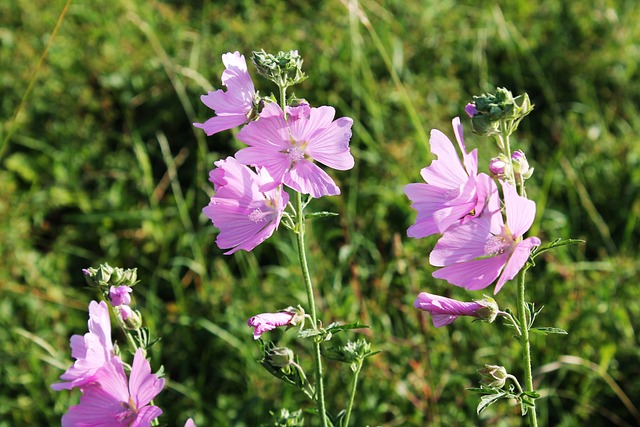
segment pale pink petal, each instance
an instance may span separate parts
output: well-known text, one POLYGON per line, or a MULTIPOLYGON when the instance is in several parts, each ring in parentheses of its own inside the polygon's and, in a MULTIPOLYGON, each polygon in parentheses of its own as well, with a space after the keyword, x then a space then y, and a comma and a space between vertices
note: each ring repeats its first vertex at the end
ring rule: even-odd
POLYGON ((325 172, 312 162, 305 160, 299 160, 284 178, 284 184, 303 194, 309 194, 315 198, 340 194, 340 189, 336 185, 332 178, 325 172))
POLYGON ((129 398, 128 382, 127 379, 122 362, 119 356, 113 356, 96 374, 96 382, 100 384, 101 389, 117 400, 123 402, 128 402, 129 398))
POLYGON ((190 417, 186 422, 184 426, 185 427, 196 427, 196 426, 192 419, 190 417))
POLYGON ((440 327, 451 323, 460 316, 476 316, 475 312, 484 306, 474 302, 462 302, 453 299, 431 294, 425 292, 421 292, 416 299, 414 303, 414 307, 428 312, 432 315, 434 326, 440 327))
POLYGON ((498 293, 506 282, 514 278, 523 267, 528 259, 532 248, 541 244, 541 240, 536 237, 531 237, 522 241, 517 244, 508 261, 501 276, 500 277, 495 287, 494 294, 498 293))
POLYGON ((434 160, 431 165, 421 170, 421 175, 427 183, 444 188, 453 189, 459 188, 465 184, 469 176, 463 166, 453 145, 446 135, 437 129, 431 130, 430 144, 432 153, 437 156, 437 160, 434 160))
POLYGON ((98 384, 95 383, 88 387, 84 390, 84 394, 80 396, 80 404, 70 407, 67 413, 63 415, 61 422, 62 427, 127 427, 133 418, 124 419, 121 423, 115 420, 115 416, 124 412, 122 402, 102 389, 98 384))
POLYGON ((263 147, 248 147, 240 150, 236 153, 236 157, 239 162, 245 165, 251 165, 265 168, 271 176, 276 184, 283 182, 286 174, 291 166, 291 161, 289 157, 278 149, 263 147))
POLYGON ((103 301, 99 302, 91 301, 89 305, 89 316, 88 327, 89 331, 97 335, 105 348, 109 353, 113 348, 111 337, 111 325, 108 305, 103 301))
POLYGON ((203 123, 193 123, 193 126, 204 130, 207 135, 210 136, 216 133, 233 128, 239 126, 243 124, 247 121, 247 117, 243 114, 237 115, 219 115, 211 118, 207 120, 203 123))
POLYGON ((407 231, 408 236, 414 238, 420 238, 441 232, 433 218, 435 212, 444 208, 451 197, 451 191, 423 183, 413 183, 405 186, 404 191, 407 196, 412 202, 412 208, 417 211, 417 215, 415 223, 407 231))
POLYGON ((322 131, 331 125, 335 115, 335 108, 328 106, 323 106, 316 108, 310 108, 307 104, 292 110, 295 120, 290 120, 289 125, 292 138, 297 142, 309 141, 317 132, 322 131))
POLYGON ((492 257, 480 259, 449 265, 434 272, 432 277, 443 279, 454 285, 465 288, 469 290, 479 290, 487 287, 497 278, 509 256, 508 253, 492 257))
MULTIPOLYGON (((259 119, 251 122, 241 129, 237 136, 239 140, 252 147, 262 147, 266 149, 277 150, 284 150, 291 147, 288 127, 287 123, 282 116, 274 116, 270 117, 262 117, 259 119)), ((242 163, 246 163, 239 159, 242 163)))
POLYGON ((320 132, 316 133, 309 138, 309 142, 306 152, 314 159, 327 166, 337 170, 346 170, 351 169, 354 165, 354 159, 350 152, 349 145, 352 133, 351 129, 353 122, 352 118, 345 117, 335 120, 320 132))
POLYGON ((158 378, 155 374, 151 374, 150 362, 145 358, 142 350, 138 349, 135 354, 129 381, 129 388, 130 394, 138 408, 145 406, 156 396, 162 391, 164 384, 164 379, 158 378))
POLYGON ((536 203, 524 197, 518 195, 515 188, 509 184, 503 182, 502 185, 504 196, 507 221, 507 225, 514 238, 522 237, 530 228, 535 218, 536 208, 536 203))
POLYGON ((467 154, 466 148, 464 140, 464 135, 462 126, 459 117, 455 117, 452 121, 452 124, 454 132, 458 145, 463 156, 463 161, 467 172, 469 176, 476 176, 478 167, 477 153, 477 149, 474 149, 471 153, 467 154))
POLYGON ((484 214, 473 220, 460 225, 454 226, 447 230, 437 243, 430 255, 429 260, 430 264, 434 266, 446 266, 452 264, 471 260, 488 255, 486 248, 487 241, 492 237, 490 226, 491 224, 491 215, 484 214))
POLYGON ((136 418, 128 427, 149 427, 152 421, 163 413, 163 412, 159 407, 155 406, 146 406, 140 409, 136 418))

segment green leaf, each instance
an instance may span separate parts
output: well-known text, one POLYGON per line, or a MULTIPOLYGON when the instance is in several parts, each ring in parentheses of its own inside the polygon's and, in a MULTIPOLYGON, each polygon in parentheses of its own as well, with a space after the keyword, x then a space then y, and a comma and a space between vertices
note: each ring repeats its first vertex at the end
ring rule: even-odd
POLYGON ((495 394, 486 395, 482 396, 477 408, 477 413, 478 415, 491 405, 498 401, 500 399, 504 397, 509 393, 505 392, 499 392, 495 394))
POLYGON ((329 332, 334 334, 345 330, 358 329, 363 329, 370 328, 370 326, 356 322, 347 324, 343 324, 339 322, 335 322, 327 326, 326 330, 329 332))
POLYGON ((531 330, 529 331, 534 334, 544 335, 555 334, 567 335, 569 333, 565 330, 560 328, 550 327, 537 327, 529 329, 531 330))
POLYGON ((530 257, 532 260, 536 257, 542 253, 555 248, 579 243, 583 243, 586 241, 579 239, 565 239, 560 238, 539 247, 532 252, 530 257))
POLYGON ((334 216, 339 216, 339 214, 334 212, 324 211, 320 212, 315 212, 307 214, 305 214, 305 219, 312 218, 316 218, 334 216))

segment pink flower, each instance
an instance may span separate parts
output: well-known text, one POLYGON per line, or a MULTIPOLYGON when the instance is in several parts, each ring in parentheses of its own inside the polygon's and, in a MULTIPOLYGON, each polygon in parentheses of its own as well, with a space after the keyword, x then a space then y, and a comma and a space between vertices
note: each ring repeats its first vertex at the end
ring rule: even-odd
POLYGON ((111 328, 108 305, 103 301, 99 303, 91 301, 89 305, 89 317, 88 326, 89 332, 83 336, 79 335, 73 335, 70 340, 72 356, 76 361, 65 373, 60 376, 61 380, 66 381, 51 385, 52 389, 58 391, 65 389, 69 390, 75 387, 81 387, 94 380, 95 373, 113 356, 113 345, 111 339, 111 328))
POLYGON ((496 317, 498 310, 497 304, 491 298, 490 302, 488 298, 474 302, 463 302, 445 297, 431 294, 422 291, 418 296, 414 303, 414 307, 430 313, 435 327, 440 327, 451 323, 456 320, 459 316, 470 316, 483 319, 492 322, 496 317))
POLYGON ((505 283, 513 278, 525 264, 533 247, 541 245, 540 239, 532 236, 522 241, 522 236, 529 230, 535 217, 536 207, 534 202, 517 195, 515 188, 506 183, 502 182, 507 222, 505 226, 500 207, 500 201, 495 183, 492 182, 494 189, 491 194, 488 204, 480 216, 475 219, 451 228, 439 240, 430 256, 430 263, 435 266, 444 267, 433 273, 433 277, 444 279, 452 284, 471 290, 483 289, 488 286, 499 276, 494 293, 497 294, 505 283))
POLYGON ((247 122, 252 115, 256 96, 255 89, 248 71, 244 56, 236 52, 222 55, 222 59, 226 68, 221 77, 222 84, 227 87, 227 91, 220 90, 212 91, 201 97, 202 102, 208 107, 215 111, 216 116, 211 118, 204 123, 194 123, 194 126, 202 129, 210 136, 218 132, 239 126, 247 122))
POLYGON ((460 119, 456 117, 452 122, 455 135, 463 157, 462 163, 451 141, 441 132, 435 129, 431 131, 430 145, 432 153, 439 157, 431 165, 422 169, 421 174, 426 183, 414 183, 406 185, 404 191, 412 202, 412 206, 417 212, 416 222, 408 229, 408 236, 415 238, 426 237, 433 234, 445 232, 448 228, 466 217, 479 215, 484 207, 489 189, 490 178, 484 174, 477 175, 477 149, 468 154, 465 147, 460 119))
POLYGON ((109 296, 112 306, 129 305, 131 302, 131 296, 129 295, 132 291, 132 288, 128 286, 123 285, 118 287, 112 286, 110 287, 109 296))
POLYGON ((296 323, 296 313, 292 311, 281 311, 283 312, 271 313, 263 313, 250 318, 247 323, 249 326, 254 327, 254 339, 257 340, 265 332, 275 329, 276 327, 283 326, 292 325, 296 323))
POLYGON ((184 426, 185 427, 196 427, 196 425, 190 417, 186 422, 184 426))
POLYGON ((120 357, 115 356, 102 368, 97 373, 96 381, 91 383, 84 389, 78 405, 72 406, 62 418, 62 427, 137 427, 150 426, 152 420, 158 417, 163 411, 157 406, 148 406, 149 402, 164 388, 164 380, 151 373, 149 362, 145 358, 142 350, 138 349, 135 354, 130 377, 128 382, 120 357))
POLYGON ((354 166, 354 160, 349 148, 353 120, 345 116, 334 121, 335 112, 334 108, 327 106, 312 108, 305 104, 295 107, 287 108, 287 120, 277 103, 271 103, 262 112, 259 119, 248 124, 237 135, 238 139, 250 146, 241 150, 236 155, 239 162, 244 164, 264 167, 277 183, 283 183, 297 191, 318 198, 323 196, 340 194, 340 190, 330 176, 314 163, 316 161, 337 170, 348 170, 354 166))
POLYGON ((214 226, 221 229, 215 243, 222 249, 232 248, 224 254, 231 254, 240 249, 250 251, 273 234, 278 226, 289 198, 288 194, 278 186, 274 186, 273 181, 265 169, 260 169, 258 173, 253 172, 250 168, 241 164, 232 156, 214 163, 218 167, 210 172, 210 180, 214 185, 215 194, 211 199, 209 205, 203 209, 204 214, 212 220, 214 226))

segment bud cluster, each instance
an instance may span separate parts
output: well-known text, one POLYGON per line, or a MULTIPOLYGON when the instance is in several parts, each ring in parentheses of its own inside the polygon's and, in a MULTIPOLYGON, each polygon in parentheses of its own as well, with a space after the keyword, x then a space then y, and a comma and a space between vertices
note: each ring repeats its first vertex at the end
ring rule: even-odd
POLYGON ((479 135, 489 136, 498 134, 505 131, 508 136, 515 131, 520 121, 534 109, 527 93, 514 98, 510 91, 504 88, 498 88, 495 94, 485 94, 473 97, 474 101, 466 106, 465 110, 471 118, 471 124, 473 132, 479 135), (504 125, 504 129, 500 128, 504 125))
POLYGON ((303 60, 296 50, 285 52, 281 51, 276 54, 271 54, 263 50, 253 52, 251 59, 260 75, 272 81, 280 87, 289 87, 304 81, 307 77, 302 70, 302 66, 303 60))

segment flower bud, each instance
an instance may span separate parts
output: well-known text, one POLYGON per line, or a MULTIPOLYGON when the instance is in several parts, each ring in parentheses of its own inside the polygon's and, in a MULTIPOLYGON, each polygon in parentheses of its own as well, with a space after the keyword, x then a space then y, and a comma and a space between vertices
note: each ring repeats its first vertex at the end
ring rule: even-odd
POLYGON ((278 414, 271 412, 270 413, 273 417, 273 424, 268 425, 268 427, 302 427, 304 424, 304 420, 302 410, 298 410, 290 413, 287 409, 281 409, 278 414))
POLYGON ((270 366, 277 368, 284 368, 289 366, 294 363, 294 355, 293 351, 286 347, 276 347, 270 350, 269 350, 266 356, 266 360, 270 366))
POLYGON ((126 328, 130 330, 137 330, 141 328, 142 324, 142 317, 140 312, 136 310, 132 310, 129 305, 121 305, 117 307, 121 318, 124 323, 126 328))
POLYGON ((474 133, 486 136, 494 135, 500 133, 501 129, 505 129, 509 135, 516 129, 521 119, 527 115, 532 111, 533 107, 527 94, 526 93, 515 98, 510 91, 504 88, 498 88, 494 94, 484 94, 480 96, 474 96, 474 102, 467 105, 464 109, 471 118, 471 123, 474 133))
POLYGON ((503 366, 495 365, 490 365, 486 364, 485 367, 477 371, 482 375, 480 383, 483 385, 490 387, 501 388, 505 385, 508 375, 507 371, 503 366))
POLYGON ((122 286, 110 286, 109 297, 112 306, 129 305, 131 302, 131 298, 130 293, 132 292, 132 288, 123 284, 122 286))
POLYGON ((519 175, 524 179, 530 178, 533 173, 534 169, 530 167, 526 158, 525 154, 520 150, 516 150, 511 156, 513 167, 514 172, 516 176, 519 175))
POLYGON ((491 323, 495 320, 500 311, 498 306, 495 300, 490 297, 485 295, 483 299, 474 301, 482 307, 474 311, 476 315, 480 321, 481 320, 491 323))
POLYGON ((468 103, 465 107, 465 111, 470 118, 473 118, 478 112, 476 108, 475 109, 475 104, 471 103, 468 103))
POLYGON ((509 171, 510 165, 505 156, 501 155, 491 159, 489 165, 489 169, 492 175, 496 178, 503 178, 509 175, 509 171))
POLYGON ((259 74, 275 83, 281 87, 288 87, 301 82, 306 79, 306 75, 301 71, 303 60, 296 50, 285 52, 281 51, 274 55, 261 50, 260 52, 254 51, 251 58, 259 74))

